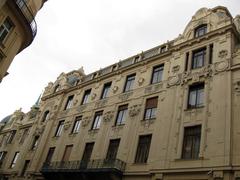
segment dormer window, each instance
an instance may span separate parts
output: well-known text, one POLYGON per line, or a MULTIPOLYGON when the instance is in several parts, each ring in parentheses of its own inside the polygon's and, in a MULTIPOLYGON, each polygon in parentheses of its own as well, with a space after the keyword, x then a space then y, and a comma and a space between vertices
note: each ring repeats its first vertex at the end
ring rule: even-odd
POLYGON ((54 89, 54 93, 60 90, 60 85, 58 85, 60 84, 56 85, 54 89))
POLYGON ((195 30, 194 36, 197 37, 203 36, 203 35, 207 33, 207 24, 203 24, 203 25, 198 26, 195 30))

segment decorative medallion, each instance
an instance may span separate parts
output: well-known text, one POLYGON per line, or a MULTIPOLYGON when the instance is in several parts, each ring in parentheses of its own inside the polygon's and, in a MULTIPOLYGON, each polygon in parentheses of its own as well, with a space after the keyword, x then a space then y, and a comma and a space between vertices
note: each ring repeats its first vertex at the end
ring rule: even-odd
POLYGON ((173 76, 168 78, 168 84, 167 82, 168 86, 172 86, 176 85, 180 83, 180 80, 179 76, 173 76))
POLYGON ((228 55, 228 51, 226 50, 221 50, 218 54, 219 59, 220 58, 224 58, 228 55))
POLYGON ((119 89, 118 86, 114 86, 113 89, 112 88, 114 95, 118 90, 119 89))
POLYGON ((143 84, 144 80, 144 78, 140 77, 138 81, 139 86, 141 86, 143 84))
POLYGON ((228 61, 223 61, 215 63, 215 69, 217 72, 221 72, 227 70, 227 69, 229 65, 228 61))

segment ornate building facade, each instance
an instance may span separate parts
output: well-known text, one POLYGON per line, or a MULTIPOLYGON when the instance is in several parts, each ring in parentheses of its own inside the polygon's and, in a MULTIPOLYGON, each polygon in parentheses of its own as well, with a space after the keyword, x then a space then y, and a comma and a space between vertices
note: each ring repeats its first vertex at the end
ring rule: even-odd
POLYGON ((54 83, 50 82, 46 88, 40 102, 36 103, 29 112, 25 114, 19 110, 1 121, 0 144, 0 162, 2 179, 44 179, 121 180, 240 180, 240 174, 240 68, 240 16, 232 17, 227 8, 220 6, 211 9, 203 8, 198 10, 186 27, 183 33, 173 40, 114 64, 91 74, 85 75, 82 68, 68 73, 62 73, 54 83))
POLYGON ((37 25, 34 18, 45 2, 47 0, 1 0, 0 5, 0 83, 4 77, 8 74, 7 71, 11 63, 16 55, 31 44, 37 32, 37 25))

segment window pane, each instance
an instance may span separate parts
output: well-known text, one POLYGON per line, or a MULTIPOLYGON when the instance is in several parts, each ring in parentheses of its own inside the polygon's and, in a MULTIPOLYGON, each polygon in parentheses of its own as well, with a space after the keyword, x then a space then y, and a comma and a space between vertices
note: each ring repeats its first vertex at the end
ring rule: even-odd
POLYGON ((189 99, 189 105, 190 107, 194 107, 196 104, 196 92, 197 91, 193 90, 191 92, 190 90, 189 99))

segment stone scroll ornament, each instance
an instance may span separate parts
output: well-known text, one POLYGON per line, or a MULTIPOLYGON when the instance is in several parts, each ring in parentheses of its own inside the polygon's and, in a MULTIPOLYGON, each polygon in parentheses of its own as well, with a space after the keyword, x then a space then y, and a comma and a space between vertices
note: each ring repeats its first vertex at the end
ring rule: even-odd
POLYGON ((129 108, 129 115, 130 117, 134 117, 138 115, 140 113, 141 109, 141 104, 137 104, 139 105, 134 105, 129 108))

